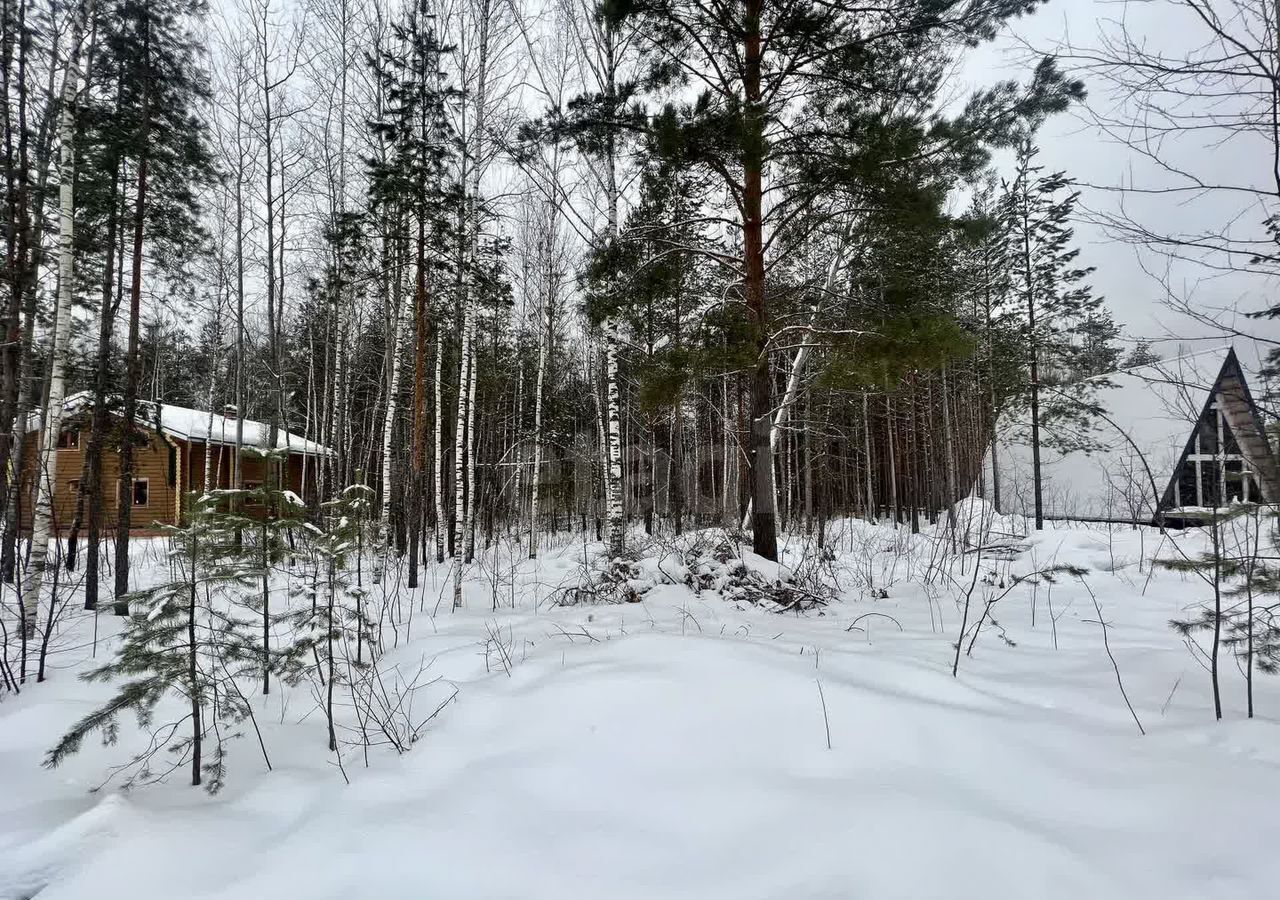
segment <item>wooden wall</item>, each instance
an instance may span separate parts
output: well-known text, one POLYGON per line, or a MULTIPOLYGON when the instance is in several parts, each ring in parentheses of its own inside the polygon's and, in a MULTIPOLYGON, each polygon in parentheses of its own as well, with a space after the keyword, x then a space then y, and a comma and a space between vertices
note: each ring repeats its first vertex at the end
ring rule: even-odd
MULTIPOLYGON (((154 432, 147 432, 148 443, 135 449, 135 479, 148 481, 147 504, 133 506, 131 525, 134 530, 148 530, 158 524, 178 524, 182 518, 180 505, 188 492, 203 488, 205 443, 167 439, 154 432)), ((55 528, 68 529, 73 518, 89 434, 83 433, 76 449, 57 450, 54 505, 55 528)), ((121 459, 118 449, 110 449, 103 458, 105 528, 115 528, 118 505, 117 491, 121 459)), ((29 531, 32 519, 31 510, 38 454, 37 433, 26 435, 23 483, 27 486, 21 511, 21 528, 29 531)), ((306 460, 306 490, 303 484, 303 456, 296 454, 288 458, 287 487, 308 501, 314 490, 317 459, 306 460)), ((230 488, 233 447, 213 445, 211 458, 216 476, 214 486, 230 488)), ((262 482, 264 475, 263 460, 246 458, 244 468, 245 482, 262 482)))
MULTIPOLYGON (((133 506, 131 521, 134 529, 147 529, 155 523, 172 524, 177 521, 179 487, 177 482, 181 448, 177 442, 167 442, 155 433, 147 433, 147 445, 135 448, 135 478, 148 482, 147 504, 133 506)), ((59 449, 56 453, 54 508, 55 526, 60 529, 69 527, 74 515, 77 496, 76 485, 81 478, 88 437, 87 433, 80 435, 79 447, 75 449, 59 449)), ((121 458, 117 449, 104 454, 102 469, 104 492, 105 527, 114 528, 118 509, 117 486, 119 482, 121 458)), ((38 435, 33 432, 27 434, 23 476, 24 485, 33 486, 38 462, 38 435)), ((28 530, 31 525, 31 501, 25 501, 21 511, 21 527, 28 530)), ((26 496, 34 497, 34 488, 26 496)))
MULTIPOLYGON (((306 489, 303 484, 304 457, 299 453, 289 456, 285 481, 288 489, 309 501, 314 490, 318 460, 314 458, 305 459, 306 489)), ((211 454, 211 466, 214 476, 210 482, 212 487, 226 489, 231 487, 231 465, 235 447, 214 444, 211 454)), ((184 472, 184 480, 188 491, 202 489, 204 483, 205 455, 205 444, 199 440, 189 444, 189 461, 184 472)), ((243 478, 247 486, 260 485, 265 478, 265 467, 263 459, 246 457, 243 466, 243 478)))

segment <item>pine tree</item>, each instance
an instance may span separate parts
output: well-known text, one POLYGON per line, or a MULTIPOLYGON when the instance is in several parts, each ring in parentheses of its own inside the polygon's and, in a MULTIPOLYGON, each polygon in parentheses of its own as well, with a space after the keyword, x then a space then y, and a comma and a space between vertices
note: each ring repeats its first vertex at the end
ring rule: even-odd
POLYGON ((999 461, 997 450, 1001 421, 1011 398, 1017 396, 1024 381, 1020 350, 1021 342, 1019 323, 1007 312, 1012 289, 1010 223, 1001 212, 995 176, 989 173, 976 191, 970 208, 960 221, 965 247, 965 266, 973 299, 974 317, 980 324, 981 338, 984 422, 983 427, 987 440, 992 482, 990 495, 997 510, 1001 508, 999 461))
POLYGON ((1132 349, 1124 358, 1121 367, 1126 368, 1151 365, 1160 362, 1161 357, 1153 348, 1150 341, 1144 340, 1139 340, 1132 349))
POLYGON ((1034 110, 1059 109, 1080 90, 1048 64, 1040 67, 1029 91, 1008 84, 976 95, 959 115, 950 121, 915 99, 936 89, 947 48, 990 38, 1006 18, 1031 10, 1035 4, 1018 0, 987 0, 955 8, 903 2, 878 9, 869 23, 864 9, 813 2, 775 6, 754 0, 742 6, 710 6, 689 0, 640 0, 611 9, 614 15, 633 19, 645 36, 655 83, 676 85, 667 115, 658 119, 670 145, 717 180, 723 209, 737 232, 717 258, 735 266, 750 356, 750 480, 753 550, 769 559, 778 558, 772 439, 773 383, 771 360, 779 292, 769 273, 795 250, 785 225, 831 197, 861 206, 858 192, 879 162, 895 158, 886 148, 897 144, 897 160, 913 164, 925 159, 974 173, 985 161, 985 146, 1008 142, 1012 124, 1034 110), (766 171, 787 171, 787 176, 771 180, 766 204, 766 171))
POLYGON ((1029 134, 1018 143, 1015 176, 1005 187, 1002 203, 1010 240, 1014 287, 1025 346, 1036 530, 1043 529, 1044 514, 1041 452, 1043 444, 1078 440, 1090 422, 1089 394, 1101 384, 1081 377, 1115 369, 1115 358, 1099 299, 1094 297, 1086 279, 1093 270, 1077 266, 1078 249, 1071 246, 1075 231, 1069 224, 1079 195, 1063 172, 1046 173, 1035 161, 1039 151, 1029 134), (1087 322, 1104 329, 1082 344, 1074 336, 1087 322), (1072 427, 1046 432, 1055 423, 1072 427))
MULTIPOLYGON (((129 530, 131 526, 134 450, 141 437, 136 427, 137 404, 142 387, 141 304, 144 280, 184 274, 184 262, 203 239, 197 196, 201 187, 212 179, 213 166, 199 110, 207 94, 206 80, 200 66, 196 30, 205 11, 201 0, 117 0, 104 6, 100 22, 100 67, 110 112, 97 112, 95 139, 105 144, 104 153, 90 155, 107 163, 110 180, 126 166, 133 184, 127 227, 130 237, 129 309, 126 372, 121 413, 123 419, 121 480, 118 489, 115 588, 117 614, 127 612, 123 604, 129 585, 129 530)), ((95 417, 93 433, 94 483, 98 486, 108 429, 105 409, 95 417)), ((86 576, 96 603, 97 539, 91 519, 89 560, 86 576)), ((88 502, 100 507, 102 491, 88 502)), ((126 224, 121 220, 117 232, 123 236, 126 224)), ((105 404, 105 394, 97 398, 99 407, 105 404)), ((116 247, 106 249, 113 259, 116 247)), ((85 181, 95 175, 85 171, 85 181)))
POLYGON ((119 739, 121 715, 133 713, 141 729, 150 729, 155 737, 148 748, 122 768, 130 773, 125 785, 157 780, 189 762, 191 783, 216 793, 226 779, 226 742, 240 733, 226 730, 252 718, 252 708, 237 683, 245 657, 244 648, 254 645, 254 623, 236 613, 244 597, 255 592, 261 574, 252 557, 237 549, 238 518, 218 510, 222 497, 194 494, 189 499, 190 525, 163 529, 171 542, 169 561, 174 575, 168 582, 125 596, 135 612, 129 619, 113 661, 84 674, 86 681, 123 682, 109 701, 73 725, 47 755, 44 763, 52 768, 80 749, 87 736, 98 732, 108 745, 119 739), (156 722, 158 712, 170 716, 168 700, 179 701, 174 710, 186 709, 182 717, 156 722), (162 750, 172 754, 174 761, 156 765, 162 750), (206 746, 212 734, 213 748, 206 746))
MULTIPOLYGON (((441 260, 447 257, 445 248, 459 239, 452 230, 447 211, 458 204, 458 189, 446 183, 446 169, 451 156, 452 138, 446 117, 447 106, 457 94, 443 83, 441 56, 450 50, 441 43, 425 1, 413 4, 404 21, 392 28, 398 47, 386 50, 373 62, 387 102, 381 118, 372 125, 375 135, 391 147, 385 163, 375 163, 370 174, 372 199, 376 209, 395 209, 413 229, 413 399, 409 461, 412 478, 406 504, 409 548, 409 587, 417 587, 419 552, 426 552, 422 529, 428 429, 428 366, 432 333, 432 290, 448 273, 441 260)), ((398 323, 403 315, 397 307, 392 317, 398 323)), ((382 466, 390 466, 390 459, 382 459, 382 466)))

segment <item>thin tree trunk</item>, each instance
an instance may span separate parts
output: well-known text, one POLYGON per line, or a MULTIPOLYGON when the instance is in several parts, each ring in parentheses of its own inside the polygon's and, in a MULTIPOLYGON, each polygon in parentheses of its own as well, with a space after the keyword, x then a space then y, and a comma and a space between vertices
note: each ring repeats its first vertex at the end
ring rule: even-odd
POLYGON ((425 217, 427 212, 425 196, 420 196, 417 214, 416 270, 414 302, 414 400, 411 469, 412 477, 409 522, 410 531, 409 570, 409 588, 416 588, 418 577, 418 555, 421 549, 425 557, 422 523, 422 507, 426 457, 427 401, 427 374, 429 337, 425 217))
POLYGON ((764 118, 762 96, 763 46, 760 23, 763 13, 763 0, 747 0, 744 21, 743 85, 746 103, 742 144, 743 189, 742 202, 745 297, 755 355, 755 364, 751 379, 751 492, 753 551, 768 560, 777 560, 777 530, 773 456, 771 438, 773 388, 768 350, 768 327, 765 292, 763 173, 764 118))
POLYGON ((1222 607, 1221 574, 1221 547, 1220 518, 1217 510, 1214 510, 1211 532, 1213 563, 1214 617, 1212 635, 1212 644, 1210 656, 1210 669, 1215 715, 1216 720, 1222 720, 1222 710, 1219 671, 1219 661, 1223 612, 1222 607))
POLYGON ((464 291, 462 349, 459 364, 459 379, 455 439, 455 494, 453 540, 454 566, 453 592, 454 608, 460 608, 463 600, 462 588, 463 562, 468 555, 467 546, 471 523, 470 500, 475 495, 474 486, 466 478, 475 471, 466 451, 475 449, 468 426, 474 423, 473 400, 475 318, 479 287, 476 270, 480 253, 480 187, 484 156, 487 146, 487 127, 491 0, 480 0, 476 15, 480 30, 476 38, 478 57, 476 73, 475 107, 476 115, 473 134, 468 136, 466 151, 471 157, 464 207, 467 231, 463 278, 464 291))
POLYGON ((875 497, 873 489, 873 464, 871 438, 867 391, 863 390, 862 395, 862 430, 865 465, 865 491, 864 504, 865 516, 868 521, 873 521, 877 518, 876 513, 875 497))
POLYGON ((890 397, 886 391, 885 400, 885 431, 888 445, 887 450, 889 493, 890 506, 895 527, 901 522, 899 503, 896 450, 894 438, 895 432, 895 424, 891 415, 890 397))
POLYGON ((548 258, 549 276, 546 296, 539 312, 539 345, 538 368, 536 379, 534 407, 533 458, 531 477, 531 501, 530 512, 529 557, 536 558, 538 549, 538 519, 541 484, 543 430, 543 410, 544 388, 551 336, 551 321, 554 290, 554 247, 549 237, 548 258))
MULTIPOLYGON (((98 602, 101 537, 105 500, 103 491, 102 462, 108 422, 107 397, 110 378, 110 351, 115 316, 119 301, 115 290, 115 267, 118 224, 123 212, 117 198, 123 203, 123 196, 119 189, 121 163, 118 159, 113 167, 111 188, 112 212, 107 222, 106 243, 107 251, 103 278, 89 443, 85 455, 77 504, 77 519, 83 506, 88 505, 85 586, 85 610, 95 610, 98 602)), ((73 568, 78 529, 74 524, 68 540, 68 567, 73 568)))
POLYGON ((73 15, 72 35, 63 87, 58 129, 60 146, 59 173, 59 199, 58 280, 50 361, 49 392, 46 404, 36 469, 37 498, 33 513, 31 556, 26 572, 22 597, 25 626, 29 634, 34 634, 41 590, 54 523, 53 498, 57 475, 57 447, 60 435, 65 392, 65 374, 67 350, 70 344, 74 279, 74 191, 76 172, 75 143, 75 116, 80 74, 79 60, 85 24, 93 15, 96 0, 88 0, 73 15))
MULTIPOLYGON (((135 205, 126 382, 124 396, 121 474, 119 483, 115 557, 115 614, 128 615, 128 605, 124 598, 129 592, 129 541, 135 461, 134 447, 136 426, 135 422, 141 367, 139 348, 139 328, 142 279, 144 228, 146 217, 146 194, 148 186, 150 118, 149 78, 144 78, 141 134, 135 205)), ((150 67, 150 15, 144 12, 142 21, 143 37, 142 49, 144 70, 150 67)))
POLYGON ((469 564, 473 561, 475 541, 475 519, 479 496, 476 479, 476 451, 475 432, 478 378, 475 351, 475 338, 478 314, 472 313, 471 332, 467 342, 472 346, 468 372, 467 388, 468 392, 466 442, 466 467, 467 471, 466 518, 464 530, 464 561, 469 564))
POLYGON ((188 635, 187 670, 189 697, 191 706, 192 728, 192 786, 200 786, 202 776, 202 738, 203 730, 200 699, 201 695, 198 679, 198 650, 196 626, 196 614, 198 602, 198 585, 195 570, 198 561, 196 544, 193 540, 191 564, 192 568, 188 607, 187 637, 188 635))
POLYGON ((954 505, 958 502, 955 452, 949 393, 949 385, 946 365, 941 369, 941 394, 944 453, 945 458, 943 462, 946 496, 944 501, 947 509, 947 517, 953 540, 955 539, 956 518, 954 505))
POLYGON ((1024 195, 1021 199, 1023 273, 1028 327, 1027 348, 1029 361, 1032 467, 1035 530, 1042 530, 1044 521, 1042 471, 1040 437, 1039 370, 1034 274, 1031 246, 1031 227, 1027 206, 1029 202, 1025 196, 1026 186, 1023 186, 1024 195))
POLYGON ((446 524, 444 502, 444 453, 443 432, 444 416, 443 409, 442 388, 444 369, 444 348, 443 329, 437 328, 435 347, 434 408, 434 460, 433 475, 434 483, 435 537, 436 559, 437 564, 443 563, 445 556, 445 532, 446 524))
POLYGON ((389 335, 387 391, 387 399, 381 439, 382 470, 381 475, 381 507, 379 518, 386 535, 386 544, 390 546, 390 518, 392 502, 392 441, 401 381, 400 342, 404 329, 404 310, 400 292, 396 289, 392 294, 391 308, 388 315, 389 335))

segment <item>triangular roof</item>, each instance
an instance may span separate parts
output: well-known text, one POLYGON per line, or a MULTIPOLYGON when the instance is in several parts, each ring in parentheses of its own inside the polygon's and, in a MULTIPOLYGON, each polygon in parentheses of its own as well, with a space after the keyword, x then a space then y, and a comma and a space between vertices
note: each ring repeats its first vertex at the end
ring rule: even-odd
MULTIPOLYGON (((214 444, 232 446, 236 444, 237 417, 187 408, 154 401, 139 401, 137 419, 140 426, 158 431, 170 438, 188 441, 207 441, 214 444)), ((327 455, 331 453, 329 449, 300 435, 278 430, 275 449, 309 455, 327 455)), ((246 419, 243 422, 243 446, 263 449, 267 447, 270 430, 268 424, 246 419)), ((64 418, 92 406, 92 395, 86 390, 68 396, 64 401, 63 412, 64 418)), ((28 420, 28 431, 39 430, 41 416, 37 410, 28 420)))
MULTIPOLYGON (((1064 451, 1042 442, 1042 460, 1045 515, 1050 518, 1150 521, 1160 509, 1172 506, 1172 481, 1194 447, 1194 427, 1208 411, 1215 393, 1222 393, 1233 434, 1264 486, 1264 496, 1280 497, 1280 485, 1271 479, 1276 471, 1274 454, 1268 443, 1239 360, 1229 345, 1186 354, 1152 364, 1128 368, 1100 377, 1091 398, 1103 411, 1089 440, 1097 446, 1088 451, 1064 451)), ((1026 433, 1030 414, 1025 409, 1002 419, 998 434, 996 458, 1002 511, 1032 515, 1031 451, 1026 433)), ((993 498, 989 451, 984 480, 986 498, 993 498)))
POLYGON ((1212 414, 1215 398, 1220 398, 1223 415, 1242 456, 1258 479, 1264 501, 1273 502, 1280 498, 1280 474, 1274 453, 1267 438, 1263 421, 1255 403, 1242 367, 1233 347, 1229 349, 1212 387, 1206 392, 1199 416, 1190 430, 1180 458, 1164 490, 1160 506, 1163 511, 1176 506, 1175 482, 1196 448, 1196 434, 1201 424, 1211 422, 1217 427, 1212 414))

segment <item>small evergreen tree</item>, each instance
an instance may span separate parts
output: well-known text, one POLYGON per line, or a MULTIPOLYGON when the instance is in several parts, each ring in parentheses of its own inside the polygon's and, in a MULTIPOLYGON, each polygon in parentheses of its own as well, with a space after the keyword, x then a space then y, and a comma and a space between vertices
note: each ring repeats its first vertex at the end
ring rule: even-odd
POLYGON ((1140 339, 1121 363, 1121 368, 1127 368, 1150 365, 1160 362, 1161 358, 1157 352, 1153 349, 1150 341, 1140 339))
POLYGON ((1120 365, 1121 351, 1116 342, 1119 337, 1119 329, 1107 309, 1100 307, 1094 311, 1088 312, 1075 328, 1076 340, 1071 367, 1071 379, 1078 380, 1113 373, 1120 365))
POLYGON ((106 745, 116 744, 120 733, 119 717, 133 712, 141 729, 153 732, 150 743, 123 768, 130 772, 126 785, 159 779, 189 762, 192 785, 203 785, 212 793, 221 788, 226 778, 226 742, 239 735, 239 726, 254 714, 237 683, 243 647, 253 644, 252 622, 235 616, 234 602, 256 588, 260 574, 250 556, 236 549, 235 530, 239 520, 219 510, 219 495, 192 495, 189 525, 164 529, 171 542, 169 556, 173 577, 161 584, 135 592, 128 597, 132 611, 114 660, 81 676, 90 681, 125 681, 108 702, 73 725, 46 756, 45 764, 52 768, 80 749, 86 736, 98 732, 106 745), (162 749, 172 755, 173 763, 159 768, 154 761, 162 749))
POLYGON ((342 682, 355 690, 354 674, 370 665, 376 646, 377 624, 367 614, 367 592, 363 585, 364 524, 368 521, 375 493, 367 486, 358 483, 345 488, 337 499, 324 503, 326 528, 307 525, 316 578, 300 592, 306 602, 287 617, 297 638, 282 653, 285 680, 294 683, 313 676, 322 689, 329 751, 337 753, 339 748, 335 712, 335 692, 342 682), (339 665, 344 658, 348 666, 339 665))
POLYGON ((1202 604, 1194 616, 1170 620, 1170 625, 1190 643, 1200 634, 1209 634, 1211 643, 1208 656, 1216 719, 1222 719, 1220 649, 1233 651, 1245 676, 1247 716, 1254 717, 1254 670, 1270 674, 1280 673, 1280 625, 1275 622, 1275 611, 1280 605, 1280 570, 1274 562, 1277 539, 1276 511, 1250 503, 1234 503, 1228 507, 1205 511, 1199 516, 1210 536, 1210 548, 1199 556, 1160 561, 1166 569, 1196 574, 1212 591, 1212 601, 1202 604))

